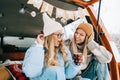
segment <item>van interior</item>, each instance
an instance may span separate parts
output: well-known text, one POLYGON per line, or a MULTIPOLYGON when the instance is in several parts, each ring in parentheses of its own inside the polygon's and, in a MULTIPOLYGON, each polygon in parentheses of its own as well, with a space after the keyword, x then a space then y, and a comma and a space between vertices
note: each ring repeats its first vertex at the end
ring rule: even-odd
MULTIPOLYGON (((94 28, 95 36, 95 41, 101 45, 105 46, 105 48, 111 52, 113 56, 113 58, 110 64, 108 64, 111 77, 111 80, 120 80, 120 56, 118 55, 119 53, 116 48, 114 42, 113 42, 111 37, 106 29, 104 25, 104 23, 95 10, 93 6, 93 4, 98 3, 100 4, 101 0, 44 0, 41 5, 39 8, 34 5, 30 3, 27 2, 30 1, 38 1, 36 0, 0 0, 0 76, 0 80, 23 80, 22 78, 24 77, 24 80, 30 80, 29 79, 29 78, 25 76, 25 74, 21 72, 22 61, 23 61, 25 54, 26 50, 35 42, 37 35, 41 33, 43 29, 44 23, 43 25, 42 14, 44 11, 45 10, 41 11, 43 6, 46 4, 42 4, 45 3, 46 3, 53 7, 52 13, 49 11, 48 13, 50 17, 55 19, 57 21, 62 24, 64 29, 63 31, 65 35, 64 34, 64 39, 67 43, 67 39, 68 41, 72 35, 73 37, 74 32, 76 28, 79 23, 87 22, 92 24, 94 28), (57 16, 55 12, 58 10, 56 9, 62 9, 62 10, 70 12, 79 10, 79 9, 83 12, 80 12, 80 16, 75 19, 75 17, 73 20, 71 16, 66 17, 66 19, 63 17, 55 17, 57 16), (14 69, 17 69, 18 71, 19 72, 15 72, 14 69), (21 74, 19 75, 15 75, 17 74, 21 74), (22 77, 20 76, 21 75, 22 75, 22 77)), ((100 12, 100 7, 99 10, 100 12)))

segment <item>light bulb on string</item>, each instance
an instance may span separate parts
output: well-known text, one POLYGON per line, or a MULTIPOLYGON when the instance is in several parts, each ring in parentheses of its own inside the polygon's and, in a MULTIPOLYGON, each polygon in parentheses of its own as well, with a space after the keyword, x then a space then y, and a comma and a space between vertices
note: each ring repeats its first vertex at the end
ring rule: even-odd
POLYGON ((23 8, 22 7, 19 11, 19 13, 24 14, 25 13, 25 9, 23 8))
POLYGON ((33 17, 35 17, 37 15, 35 11, 33 11, 29 14, 33 17))
POLYGON ((21 10, 20 8, 19 13, 24 14, 25 12, 25 8, 26 8, 25 4, 21 4, 21 10))

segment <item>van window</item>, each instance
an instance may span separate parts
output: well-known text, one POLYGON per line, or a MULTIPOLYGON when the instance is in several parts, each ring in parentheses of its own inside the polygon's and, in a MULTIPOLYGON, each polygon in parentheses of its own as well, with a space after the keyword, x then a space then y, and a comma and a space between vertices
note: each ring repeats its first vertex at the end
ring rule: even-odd
POLYGON ((28 47, 29 47, 34 43, 35 39, 36 38, 22 37, 17 37, 9 36, 5 36, 3 40, 3 51, 5 52, 9 52, 20 51, 18 52, 22 51, 26 51, 28 47))

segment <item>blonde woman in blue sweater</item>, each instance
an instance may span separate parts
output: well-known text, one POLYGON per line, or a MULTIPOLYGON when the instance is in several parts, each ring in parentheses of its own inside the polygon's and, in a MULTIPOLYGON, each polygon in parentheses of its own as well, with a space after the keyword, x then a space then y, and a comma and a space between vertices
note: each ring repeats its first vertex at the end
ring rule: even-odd
POLYGON ((62 37, 63 36, 62 31, 62 27, 60 23, 53 21, 55 20, 50 19, 46 13, 43 13, 44 28, 43 30, 44 34, 45 35, 39 34, 35 43, 35 44, 30 47, 27 51, 25 55, 24 62, 23 60, 23 65, 22 67, 23 71, 26 75, 28 77, 32 80, 64 80, 75 77, 75 76, 79 71, 81 67, 81 64, 80 66, 76 65, 72 59, 70 51, 64 45, 62 37), (43 37, 44 36, 44 40, 39 38, 43 37))

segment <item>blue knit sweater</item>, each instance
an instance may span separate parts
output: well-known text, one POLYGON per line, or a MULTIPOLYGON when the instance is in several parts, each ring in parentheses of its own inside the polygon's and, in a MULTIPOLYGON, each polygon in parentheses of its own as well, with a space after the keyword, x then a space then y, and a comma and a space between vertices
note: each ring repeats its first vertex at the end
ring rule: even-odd
POLYGON ((29 76, 31 80, 50 80, 54 79, 51 77, 55 77, 57 75, 56 79, 54 80, 64 80, 75 77, 76 74, 80 71, 81 65, 79 66, 75 65, 74 61, 72 59, 70 51, 66 48, 68 47, 65 47, 68 52, 68 57, 69 63, 68 67, 65 67, 65 63, 62 57, 62 54, 58 53, 59 54, 58 57, 58 62, 60 65, 61 66, 56 66, 48 67, 56 71, 56 75, 55 76, 53 75, 51 76, 46 73, 45 73, 47 69, 47 68, 44 64, 44 56, 45 50, 43 46, 36 43, 30 47, 27 51, 25 55, 25 58, 24 59, 22 68, 24 73, 25 73, 28 78, 29 76))

